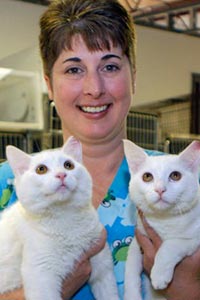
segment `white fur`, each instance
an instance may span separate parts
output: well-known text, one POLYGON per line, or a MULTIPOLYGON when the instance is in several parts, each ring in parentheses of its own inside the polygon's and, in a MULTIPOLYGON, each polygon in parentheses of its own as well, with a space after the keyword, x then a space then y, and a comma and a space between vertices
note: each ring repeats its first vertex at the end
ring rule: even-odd
MULTIPOLYGON (((98 219, 98 215, 91 202, 92 182, 90 175, 81 163, 81 144, 71 136, 62 149, 41 152, 31 157, 13 146, 7 146, 7 156, 16 178, 16 189, 19 201, 4 212, 0 224, 0 293, 7 292, 23 285, 26 300, 61 300, 61 290, 63 279, 73 271, 74 265, 85 251, 97 243, 101 233, 102 227, 98 219), (44 174, 37 174, 35 170, 41 164, 47 165, 48 171, 44 174), (70 161, 74 164, 74 168, 70 170, 63 167, 66 160, 70 161), (65 175, 64 180, 60 178, 65 175)), ((91 259, 92 273, 89 281, 96 300, 119 300, 113 270, 112 258, 107 245, 102 251, 91 259)))
MULTIPOLYGON (((124 143, 125 152, 131 173, 131 178, 129 188, 131 198, 137 207, 142 210, 147 221, 156 231, 163 241, 161 246, 156 255, 154 265, 151 271, 150 278, 154 291, 151 287, 146 278, 147 292, 145 300, 150 300, 163 299, 156 290, 164 289, 171 282, 175 266, 185 257, 194 253, 200 245, 200 197, 198 171, 200 163, 200 142, 195 141, 188 146, 185 150, 178 155, 168 155, 152 157, 148 156, 141 148, 129 141, 125 140, 124 143), (143 181, 143 174, 147 172, 153 174, 153 179, 148 182, 143 181), (169 176, 175 171, 180 172, 181 176, 180 180, 174 180, 169 176)), ((130 246, 126 265, 125 280, 125 296, 124 300, 142 300, 141 291, 142 254, 135 238, 130 246)), ((138 218, 138 228, 145 234, 140 218, 138 218)))

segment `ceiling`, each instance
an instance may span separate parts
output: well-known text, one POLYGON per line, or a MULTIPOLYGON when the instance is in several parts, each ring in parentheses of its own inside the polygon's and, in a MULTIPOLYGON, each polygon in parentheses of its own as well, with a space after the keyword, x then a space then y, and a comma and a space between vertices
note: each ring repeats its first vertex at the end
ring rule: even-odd
MULTIPOLYGON (((119 0, 131 13, 133 15, 135 23, 140 25, 152 27, 186 34, 195 36, 196 37, 200 37, 200 0, 119 0)), ((28 2, 36 4, 44 5, 48 5, 49 0, 15 0, 17 1, 28 2)))

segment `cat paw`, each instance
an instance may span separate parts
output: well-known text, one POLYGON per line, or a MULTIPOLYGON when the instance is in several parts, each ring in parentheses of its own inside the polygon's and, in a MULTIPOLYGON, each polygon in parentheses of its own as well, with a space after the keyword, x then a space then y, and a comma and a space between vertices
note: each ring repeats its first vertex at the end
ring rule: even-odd
POLYGON ((156 270, 152 269, 151 276, 151 281, 153 288, 157 290, 161 290, 167 287, 172 278, 172 272, 168 271, 169 272, 157 272, 156 270))

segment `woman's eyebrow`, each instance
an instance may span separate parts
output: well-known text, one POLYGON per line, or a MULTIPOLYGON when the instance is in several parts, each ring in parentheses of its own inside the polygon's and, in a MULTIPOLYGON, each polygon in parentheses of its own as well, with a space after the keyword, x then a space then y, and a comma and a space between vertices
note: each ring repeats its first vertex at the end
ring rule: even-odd
POLYGON ((68 58, 63 61, 63 63, 65 63, 69 61, 76 62, 81 62, 81 59, 78 57, 70 57, 72 58, 68 58))
MULTIPOLYGON (((108 60, 112 58, 117 58, 121 60, 122 58, 119 56, 115 54, 107 54, 105 55, 100 59, 104 61, 104 60, 108 60)), ((62 62, 64 63, 72 61, 73 62, 81 62, 81 58, 77 57, 71 57, 66 59, 62 62)))
POLYGON ((101 60, 107 60, 111 58, 117 58, 121 60, 122 58, 119 56, 115 54, 107 54, 101 58, 103 59, 101 60))

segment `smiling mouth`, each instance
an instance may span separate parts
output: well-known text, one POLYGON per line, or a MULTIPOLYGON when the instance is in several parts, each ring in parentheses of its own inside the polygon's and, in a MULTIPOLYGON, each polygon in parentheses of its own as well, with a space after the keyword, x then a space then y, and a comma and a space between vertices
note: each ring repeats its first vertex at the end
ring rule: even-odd
POLYGON ((80 106, 80 110, 86 113, 92 113, 90 114, 95 113, 100 113, 106 111, 108 109, 109 105, 104 105, 100 106, 95 106, 97 107, 93 106, 80 106))

